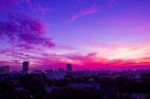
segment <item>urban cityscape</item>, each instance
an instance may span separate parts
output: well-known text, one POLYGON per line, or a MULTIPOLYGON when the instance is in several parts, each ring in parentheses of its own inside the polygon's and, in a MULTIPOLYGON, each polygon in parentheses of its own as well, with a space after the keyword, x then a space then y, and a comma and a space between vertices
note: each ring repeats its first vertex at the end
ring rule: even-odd
POLYGON ((0 99, 150 99, 150 0, 0 0, 0 99))
POLYGON ((22 69, 21 71, 17 71, 9 72, 9 66, 4 66, 0 68, 0 95, 2 99, 78 99, 76 98, 83 99, 150 99, 150 93, 149 95, 150 89, 150 70, 137 70, 133 71, 129 69, 130 70, 116 71, 103 70, 97 71, 87 71, 89 70, 81 71, 73 71, 73 66, 70 64, 66 64, 66 68, 65 70, 61 68, 56 69, 52 70, 36 70, 30 71, 29 67, 30 69, 29 61, 24 61, 22 64, 22 69))

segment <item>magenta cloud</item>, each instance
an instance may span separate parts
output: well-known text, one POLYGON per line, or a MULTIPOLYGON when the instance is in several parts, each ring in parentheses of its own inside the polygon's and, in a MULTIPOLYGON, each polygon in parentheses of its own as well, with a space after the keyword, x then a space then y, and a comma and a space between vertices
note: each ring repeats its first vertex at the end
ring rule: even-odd
POLYGON ((100 10, 98 10, 96 5, 92 5, 91 7, 84 9, 81 10, 72 16, 71 15, 70 19, 67 21, 72 22, 82 17, 90 15, 95 13, 99 11, 100 10))
POLYGON ((51 40, 51 38, 46 38, 44 35, 46 31, 45 32, 45 27, 43 23, 40 21, 36 19, 33 19, 25 15, 19 14, 15 14, 17 15, 12 15, 8 17, 6 21, 0 21, 0 34, 1 40, 3 37, 7 37, 8 41, 8 42, 11 46, 18 47, 28 48, 32 48, 36 46, 40 46, 49 47, 49 48, 54 46, 55 45, 51 40))

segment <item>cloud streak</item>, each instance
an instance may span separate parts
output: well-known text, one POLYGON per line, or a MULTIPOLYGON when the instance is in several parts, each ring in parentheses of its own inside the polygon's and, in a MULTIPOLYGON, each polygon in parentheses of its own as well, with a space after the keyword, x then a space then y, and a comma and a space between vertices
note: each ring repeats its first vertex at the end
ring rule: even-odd
POLYGON ((84 9, 81 10, 69 18, 68 22, 72 22, 75 21, 80 18, 86 16, 99 12, 99 10, 98 10, 96 5, 92 5, 91 7, 84 9))

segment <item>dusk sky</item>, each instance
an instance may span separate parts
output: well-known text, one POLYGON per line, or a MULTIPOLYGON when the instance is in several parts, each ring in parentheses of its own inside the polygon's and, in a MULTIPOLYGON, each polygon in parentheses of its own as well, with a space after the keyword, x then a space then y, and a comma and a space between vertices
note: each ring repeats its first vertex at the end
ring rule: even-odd
POLYGON ((89 70, 110 69, 122 69, 126 68, 131 69, 150 69, 150 0, 0 0, 0 66, 9 65, 12 70, 16 70, 22 68, 22 61, 30 61, 30 69, 48 69, 61 67, 63 68, 68 63, 73 64, 73 69, 76 70, 91 69, 89 70))

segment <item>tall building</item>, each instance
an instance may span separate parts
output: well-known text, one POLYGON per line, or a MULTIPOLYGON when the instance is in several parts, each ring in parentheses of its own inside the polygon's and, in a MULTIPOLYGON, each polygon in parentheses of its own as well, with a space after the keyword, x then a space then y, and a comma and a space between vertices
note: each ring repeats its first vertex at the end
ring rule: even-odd
POLYGON ((29 61, 24 61, 23 63, 23 67, 22 72, 25 74, 27 74, 29 69, 29 61))
POLYGON ((71 64, 67 64, 66 68, 67 74, 73 73, 72 72, 72 65, 71 64))

